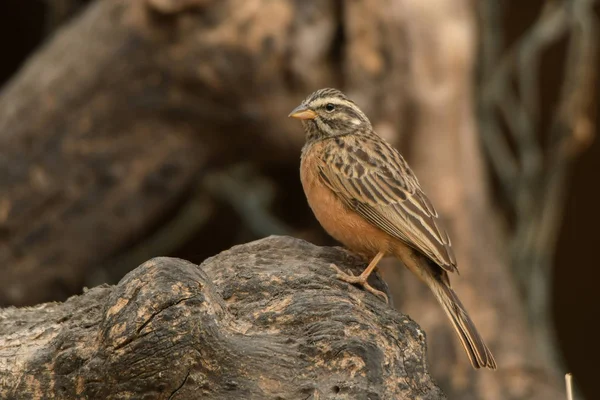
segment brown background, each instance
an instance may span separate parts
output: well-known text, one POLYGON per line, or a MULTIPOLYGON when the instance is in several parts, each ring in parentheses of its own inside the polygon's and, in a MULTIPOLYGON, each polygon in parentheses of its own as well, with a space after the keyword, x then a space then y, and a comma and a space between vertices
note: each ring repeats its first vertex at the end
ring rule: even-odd
MULTIPOLYGON (((599 333, 596 329, 596 320, 600 303, 600 291, 597 286, 600 279, 600 271, 596 254, 599 240, 598 227, 600 223, 600 192, 599 188, 600 158, 600 143, 596 142, 574 162, 571 177, 571 192, 568 199, 564 223, 556 253, 553 292, 553 309, 558 339, 568 367, 574 374, 586 398, 600 398, 600 392, 595 380, 600 372, 600 366, 596 360, 600 359, 599 333)), ((35 50, 44 36, 44 26, 47 9, 43 1, 4 0, 0 4, 0 48, 3 52, 0 67, 0 84, 4 83, 19 67, 28 54, 35 50)), ((520 2, 509 8, 505 20, 505 26, 511 38, 517 38, 538 14, 538 1, 520 2)), ((226 230, 215 231, 214 243, 200 250, 195 244, 183 248, 175 255, 198 261, 239 239, 226 230)), ((560 48, 548 54, 544 61, 546 68, 559 64, 563 54, 560 48)), ((542 80, 548 93, 554 91, 553 71, 549 70, 542 74, 542 80)), ((305 204, 297 204, 299 215, 308 215, 308 210, 305 204)), ((300 191, 299 181, 290 188, 292 195, 300 191)), ((288 171, 291 178, 296 175, 296 171, 288 171)))

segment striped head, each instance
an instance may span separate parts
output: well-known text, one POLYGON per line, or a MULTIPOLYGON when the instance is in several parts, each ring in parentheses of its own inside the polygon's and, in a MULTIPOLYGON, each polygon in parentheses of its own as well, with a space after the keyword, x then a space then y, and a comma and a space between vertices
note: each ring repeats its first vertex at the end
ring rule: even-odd
POLYGON ((307 142, 311 141, 352 134, 371 133, 371 123, 364 113, 360 110, 356 104, 349 99, 339 90, 330 88, 326 88, 318 90, 310 95, 297 107, 289 114, 289 117, 300 119, 305 129, 307 137, 307 142))

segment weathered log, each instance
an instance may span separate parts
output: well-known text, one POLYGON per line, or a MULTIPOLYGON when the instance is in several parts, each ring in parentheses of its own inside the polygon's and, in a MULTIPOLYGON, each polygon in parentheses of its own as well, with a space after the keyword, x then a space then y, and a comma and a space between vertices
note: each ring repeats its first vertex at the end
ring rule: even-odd
MULTIPOLYGON (((167 258, 152 259, 130 273, 117 285, 96 287, 63 303, 50 303, 28 308, 8 308, 0 312, 0 399, 45 398, 140 399, 440 399, 445 397, 429 376, 425 359, 425 337, 423 331, 409 318, 395 311, 373 295, 337 280, 329 264, 333 262, 359 273, 365 263, 343 249, 319 247, 288 237, 271 237, 235 247, 207 260, 200 266, 179 259, 167 258)), ((372 283, 386 291, 380 279, 372 283)))

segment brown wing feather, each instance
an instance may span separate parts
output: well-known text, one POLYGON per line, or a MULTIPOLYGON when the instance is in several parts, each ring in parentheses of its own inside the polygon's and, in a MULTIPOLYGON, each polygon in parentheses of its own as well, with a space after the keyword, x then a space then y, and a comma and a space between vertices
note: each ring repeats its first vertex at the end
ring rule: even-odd
POLYGON ((377 136, 367 138, 361 137, 360 148, 353 137, 339 138, 331 142, 330 146, 336 146, 335 151, 325 151, 319 167, 320 177, 347 205, 374 225, 424 254, 437 264, 449 272, 456 271, 456 262, 448 235, 438 218, 438 214, 420 187, 418 181, 400 154, 386 142, 377 136))

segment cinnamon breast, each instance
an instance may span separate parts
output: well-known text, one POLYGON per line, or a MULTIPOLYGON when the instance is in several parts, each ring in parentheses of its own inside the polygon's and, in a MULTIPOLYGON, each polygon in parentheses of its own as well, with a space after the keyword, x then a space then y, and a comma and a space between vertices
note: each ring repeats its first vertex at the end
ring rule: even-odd
POLYGON ((344 204, 338 196, 319 178, 318 166, 321 162, 320 155, 326 142, 318 142, 304 149, 302 155, 300 173, 301 181, 309 204, 316 218, 327 232, 335 239, 354 252, 370 257, 381 251, 388 253, 392 250, 395 240, 389 235, 368 222, 344 204))

